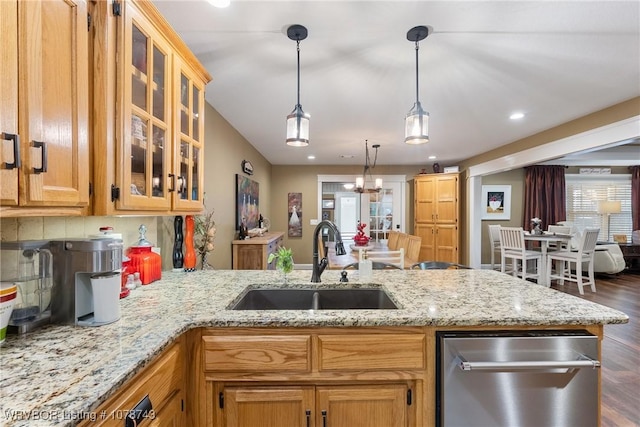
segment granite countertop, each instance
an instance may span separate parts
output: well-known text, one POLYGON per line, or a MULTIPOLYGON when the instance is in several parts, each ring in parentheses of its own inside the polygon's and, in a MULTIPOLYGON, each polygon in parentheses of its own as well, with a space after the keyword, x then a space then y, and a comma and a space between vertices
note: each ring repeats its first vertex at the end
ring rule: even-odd
MULTIPOLYGON (((483 270, 411 270, 374 272, 373 283, 383 286, 399 306, 399 310, 291 311, 233 311, 227 309, 249 285, 257 287, 283 283, 281 273, 274 271, 210 271, 188 273, 163 272, 162 280, 132 291, 131 295, 121 301, 122 319, 112 324, 94 328, 63 325, 51 325, 24 336, 9 336, 0 349, 0 421, 6 426, 30 426, 72 425, 89 414, 109 396, 184 332, 192 328, 209 327, 420 326, 484 326, 491 328, 506 326, 602 325, 628 322, 628 317, 622 312, 493 271, 483 270)), ((295 271, 290 274, 289 286, 360 286, 357 271, 350 273, 350 284, 339 284, 340 270, 324 271, 322 284, 310 284, 311 271, 295 271)))

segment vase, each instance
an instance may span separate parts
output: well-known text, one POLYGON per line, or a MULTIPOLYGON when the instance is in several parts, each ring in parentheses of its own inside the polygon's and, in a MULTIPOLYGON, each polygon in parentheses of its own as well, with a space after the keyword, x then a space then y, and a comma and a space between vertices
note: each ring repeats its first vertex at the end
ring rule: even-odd
POLYGON ((184 257, 182 252, 183 238, 184 240, 183 229, 183 220, 182 216, 175 216, 174 221, 175 240, 174 243, 172 257, 173 264, 173 268, 177 269, 181 269, 183 266, 184 257))
POLYGON ((214 269, 212 265, 209 264, 207 260, 208 256, 208 252, 205 251, 200 254, 201 266, 201 270, 212 270, 214 269))
POLYGON ((194 243, 194 238, 195 218, 191 215, 187 215, 185 218, 185 231, 184 240, 185 248, 184 259, 183 263, 184 271, 189 272, 195 271, 196 263, 196 253, 194 243))

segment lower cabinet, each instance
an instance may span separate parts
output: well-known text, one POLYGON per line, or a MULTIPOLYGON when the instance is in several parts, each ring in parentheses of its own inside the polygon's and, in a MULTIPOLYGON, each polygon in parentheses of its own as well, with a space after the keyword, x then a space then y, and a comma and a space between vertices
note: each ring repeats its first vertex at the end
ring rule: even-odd
POLYGON ((280 232, 270 232, 263 235, 244 240, 236 240, 232 241, 232 268, 235 270, 260 270, 275 269, 275 260, 268 264, 268 258, 270 254, 275 252, 282 243, 284 233, 280 232))
POLYGON ((411 427, 424 426, 423 420, 432 408, 426 409, 425 402, 432 397, 424 394, 427 377, 426 335, 423 328, 417 327, 379 328, 234 328, 202 329, 199 341, 199 365, 196 376, 200 378, 199 406, 207 408, 199 413, 207 419, 196 420, 198 425, 225 427, 411 427))
POLYGON ((80 423, 79 427, 118 427, 127 426, 150 427, 181 427, 186 425, 184 407, 185 394, 184 367, 184 358, 181 338, 171 346, 160 355, 147 367, 136 375, 117 391, 104 403, 92 412, 99 414, 98 419, 92 422, 87 420, 80 423), (136 419, 131 420, 132 414, 136 419))
POLYGON ((332 427, 408 427, 410 403, 407 397, 411 391, 407 384, 378 384, 380 385, 326 386, 291 386, 287 387, 235 386, 224 387, 220 411, 224 413, 222 417, 224 427, 251 427, 266 426, 309 427, 313 426, 332 427))

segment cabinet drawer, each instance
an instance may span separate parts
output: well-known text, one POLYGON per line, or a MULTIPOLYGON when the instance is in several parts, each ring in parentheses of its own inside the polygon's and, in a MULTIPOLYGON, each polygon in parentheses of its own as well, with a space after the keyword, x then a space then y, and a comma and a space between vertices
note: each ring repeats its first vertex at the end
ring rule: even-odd
POLYGON ((95 423, 81 423, 80 426, 123 427, 126 415, 148 394, 154 413, 158 413, 182 390, 182 360, 181 349, 179 345, 174 345, 150 366, 127 382, 116 394, 94 412, 98 414, 104 414, 104 418, 100 417, 95 423))
POLYGON ((203 336, 203 341, 205 370, 211 372, 216 371, 221 372, 237 371, 264 372, 295 371, 310 372, 311 362, 311 337, 307 335, 286 335, 280 336, 264 335, 256 336, 203 336))
POLYGON ((318 335, 319 371, 352 370, 358 370, 373 369, 377 370, 406 369, 425 369, 425 336, 421 334, 364 334, 362 335, 318 335))

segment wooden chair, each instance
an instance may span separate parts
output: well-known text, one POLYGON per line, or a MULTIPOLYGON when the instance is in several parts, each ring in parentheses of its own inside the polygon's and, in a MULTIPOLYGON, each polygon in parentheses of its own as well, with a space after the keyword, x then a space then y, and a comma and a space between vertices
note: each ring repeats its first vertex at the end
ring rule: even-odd
POLYGON ((405 249, 405 255, 407 264, 411 264, 416 262, 419 260, 420 256, 421 243, 422 239, 420 236, 410 235, 407 237, 407 241, 405 249))
POLYGON ((390 250, 397 250, 398 248, 398 241, 400 233, 399 231, 393 231, 393 230, 388 232, 388 241, 387 245, 390 250))
POLYGON ((577 251, 566 250, 553 252, 547 255, 547 269, 546 273, 549 279, 549 283, 553 279, 559 280, 559 285, 564 285, 565 280, 572 281, 577 283, 580 295, 584 294, 583 289, 582 262, 588 262, 588 280, 585 284, 590 285, 592 292, 596 292, 594 274, 594 259, 595 249, 599 232, 599 228, 587 228, 582 234, 579 246, 577 251), (561 262, 561 267, 556 269, 556 273, 552 274, 552 264, 555 262, 561 262), (572 271, 571 263, 575 264, 575 275, 572 271))
MULTIPOLYGON (((393 250, 380 251, 366 250, 367 258, 371 260, 375 267, 376 262, 381 263, 394 265, 404 270, 405 262, 405 252, 404 248, 399 248, 398 250, 392 251, 393 250)), ((359 250, 359 260, 361 261, 363 258, 365 250, 359 250)))
POLYGON ((408 234, 406 233, 400 232, 398 236, 398 242, 396 248, 393 250, 397 250, 401 248, 405 248, 407 243, 408 238, 408 234))
POLYGON ((525 245, 524 232, 523 227, 500 227, 500 234, 501 256, 501 272, 506 273, 506 263, 507 259, 512 259, 512 275, 516 277, 520 276, 522 279, 533 278, 537 279, 541 276, 540 267, 542 256, 539 251, 527 250, 525 245), (527 272, 527 262, 534 259, 536 263, 535 273, 531 273, 527 272), (520 262, 521 268, 518 268, 518 259, 520 262))
POLYGON ((501 225, 488 225, 489 231, 489 236, 491 248, 491 269, 495 269, 495 255, 501 256, 500 237, 500 231, 501 225))

